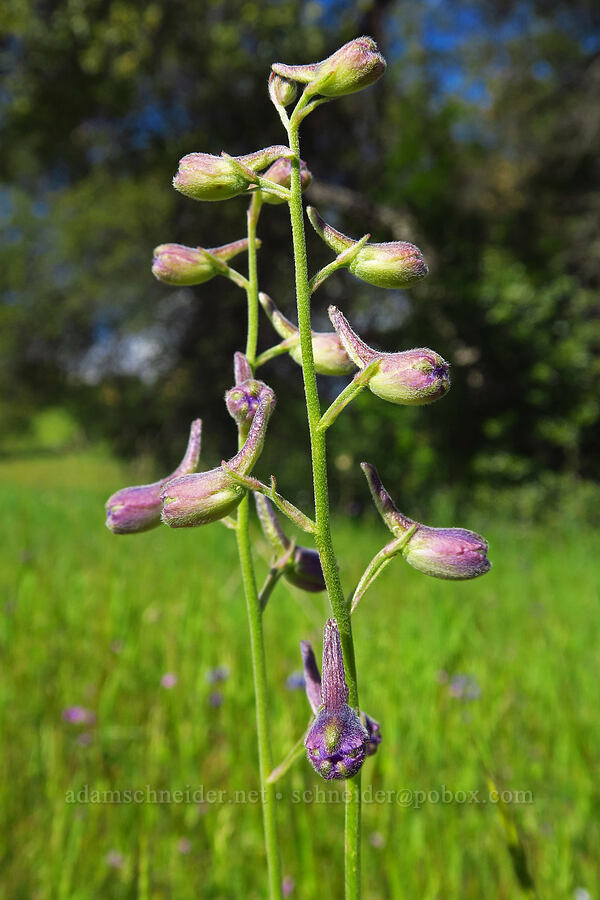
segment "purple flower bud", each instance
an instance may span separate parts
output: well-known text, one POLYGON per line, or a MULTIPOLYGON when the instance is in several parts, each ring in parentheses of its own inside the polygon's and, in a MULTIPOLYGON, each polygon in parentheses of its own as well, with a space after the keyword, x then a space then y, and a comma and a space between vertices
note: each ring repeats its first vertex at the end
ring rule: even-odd
POLYGON ((370 37, 362 36, 347 43, 326 59, 318 63, 309 65, 293 66, 277 63, 272 65, 273 72, 283 77, 308 84, 308 93, 313 94, 320 94, 325 97, 334 98, 357 92, 373 84, 383 73, 386 67, 385 59, 379 52, 375 41, 370 37))
MULTIPOLYGON (((188 527, 210 523, 226 516, 236 508, 246 493, 246 489, 236 482, 222 466, 208 471, 175 478, 167 482, 160 494, 160 498, 163 502, 162 521, 172 527, 188 527)), ((266 395, 259 403, 243 447, 229 462, 229 467, 241 475, 247 475, 255 464, 262 451, 267 426, 273 403, 272 399, 266 395)))
POLYGON ((160 525, 162 504, 161 499, 161 492, 165 484, 175 477, 195 472, 198 466, 200 453, 202 421, 198 419, 192 422, 188 444, 185 455, 176 470, 165 478, 152 484, 128 487, 121 489, 110 497, 105 505, 107 513, 106 526, 116 534, 140 533, 160 525))
POLYGON ((401 552, 407 562, 422 573, 438 578, 452 580, 465 580, 477 577, 489 571, 491 564, 487 558, 488 545, 485 539, 477 533, 461 528, 432 528, 416 522, 403 515, 396 507, 382 483, 374 466, 364 462, 360 465, 365 475, 377 509, 388 527, 396 537, 406 539, 397 552, 401 552))
MULTIPOLYGON (((178 170, 173 180, 173 186, 181 193, 193 199, 205 201, 217 201, 231 198, 247 191, 252 182, 227 158, 203 153, 192 153, 185 156, 180 160, 178 170)), ((290 149, 284 146, 279 145, 266 148, 244 156, 236 157, 239 162, 256 173, 267 167, 280 157, 290 155, 290 149)))
POLYGON ((234 374, 236 378, 236 385, 225 393, 225 401, 228 411, 242 432, 246 433, 251 424, 261 399, 268 397, 271 401, 273 409, 275 405, 275 394, 265 383, 253 377, 251 368, 244 354, 237 352, 234 357, 234 374))
MULTIPOLYGON (((408 288, 428 274, 428 268, 419 249, 414 244, 398 241, 385 243, 366 243, 346 266, 358 278, 375 286, 392 289, 408 288)), ((339 254, 355 246, 358 242, 348 237, 327 224, 313 207, 307 207, 307 214, 314 229, 329 247, 339 254)))
MULTIPOLYGON (((314 549, 298 546, 293 549, 285 565, 284 576, 289 582, 302 590, 310 592, 319 592, 326 589, 322 568, 318 552, 314 549)), ((271 501, 264 495, 254 492, 255 501, 258 515, 264 535, 277 555, 283 556, 290 547, 290 542, 281 527, 271 501)))
POLYGON ((321 683, 321 679, 318 667, 312 646, 309 641, 301 641, 301 650, 303 662, 305 685, 306 693, 313 713, 317 713, 322 704, 321 683))
MULTIPOLYGON (((263 173, 263 177, 280 185, 286 188, 290 188, 291 178, 291 163, 289 159, 281 158, 274 163, 263 173)), ((303 192, 312 180, 312 175, 308 169, 306 163, 300 159, 300 168, 301 188, 303 192)), ((286 201, 272 193, 263 192, 263 202, 275 205, 280 204, 286 201)))
MULTIPOLYGON (((349 374, 354 371, 355 365, 344 348, 336 332, 312 332, 312 340, 315 369, 318 374, 338 376, 349 374)), ((277 308, 271 298, 267 294, 260 292, 259 297, 262 306, 278 334, 283 338, 290 341, 289 355, 298 365, 302 365, 299 331, 277 308)))
MULTIPOLYGON (((213 260, 200 248, 193 248, 173 243, 167 243, 156 247, 153 252, 153 258, 152 271, 156 278, 165 283, 178 286, 196 285, 206 282, 220 273, 213 260)), ((225 262, 248 248, 248 242, 246 238, 241 240, 213 248, 209 248, 207 252, 225 262)))
POLYGON ((449 364, 436 352, 427 348, 420 348, 394 353, 378 352, 364 343, 352 329, 343 314, 334 306, 329 306, 329 316, 339 337, 348 354, 360 369, 377 359, 381 363, 368 382, 369 389, 379 397, 390 402, 402 405, 425 405, 433 402, 446 394, 450 387, 449 364))
POLYGON ((419 525, 402 552, 407 562, 416 569, 428 575, 443 579, 464 580, 477 577, 488 572, 491 567, 487 555, 488 544, 479 534, 463 528, 435 528, 419 525))
POLYGON ((369 735, 357 712, 348 705, 348 688, 346 682, 341 645, 337 623, 331 619, 326 622, 324 632, 323 655, 323 675, 321 688, 322 704, 308 733, 305 742, 310 762, 318 773, 327 780, 351 777, 358 772, 364 762, 369 735))
POLYGON ((297 84, 272 72, 270 76, 271 87, 277 101, 281 106, 286 107, 293 103, 297 95, 297 84))

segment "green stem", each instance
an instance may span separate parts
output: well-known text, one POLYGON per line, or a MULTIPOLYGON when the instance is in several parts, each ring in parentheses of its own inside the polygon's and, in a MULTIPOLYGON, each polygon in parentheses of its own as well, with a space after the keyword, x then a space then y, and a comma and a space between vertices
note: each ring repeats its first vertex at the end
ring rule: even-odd
POLYGON ((249 535, 249 497, 247 494, 238 507, 238 526, 237 530, 238 550, 246 599, 252 656, 252 665, 255 694, 259 765, 265 844, 268 870, 269 894, 271 900, 279 900, 282 896, 280 863, 277 836, 275 786, 266 780, 273 769, 268 716, 266 670, 261 608, 257 589, 249 535))
POLYGON ((373 375, 375 374, 380 365, 380 361, 378 358, 367 365, 367 366, 356 374, 352 380, 341 392, 326 411, 321 418, 318 425, 319 430, 325 430, 330 427, 338 416, 343 410, 368 384, 373 375))
MULTIPOLYGON (((266 668, 261 606, 256 583, 249 528, 249 498, 247 494, 238 507, 237 518, 237 544, 247 609, 250 637, 255 698, 259 765, 265 844, 268 871, 269 893, 271 900, 281 900, 282 895, 280 862, 277 835, 275 796, 274 785, 266 781, 273 767, 271 750, 268 711, 266 668)), ((256 252, 256 229, 261 203, 260 194, 254 194, 248 212, 248 270, 249 276, 247 289, 248 309, 248 327, 246 354, 251 366, 255 365, 258 331, 258 286, 256 252)), ((239 444, 243 444, 243 437, 240 433, 239 444)))
MULTIPOLYGON (((331 534, 327 477, 326 432, 318 428, 321 412, 313 356, 310 309, 310 288, 308 276, 301 187, 299 132, 300 113, 307 100, 301 98, 292 117, 288 133, 291 150, 294 155, 291 161, 291 198, 289 203, 294 253, 297 307, 301 346, 304 387, 309 425, 315 505, 315 539, 320 557, 332 611, 338 623, 349 690, 349 704, 358 708, 358 689, 351 620, 340 580, 331 534)), ((345 900, 360 900, 360 775, 347 782, 347 795, 345 845, 345 900)))
POLYGON ((258 333, 258 321, 259 311, 256 242, 256 230, 262 204, 262 199, 260 191, 253 195, 248 209, 247 216, 248 250, 248 283, 247 290, 248 312, 248 324, 246 350, 246 356, 252 368, 255 367, 258 333))
POLYGON ((293 338, 288 338, 276 345, 264 351, 256 358, 256 369, 272 359, 288 352, 295 347, 298 342, 298 337, 291 337, 293 338))

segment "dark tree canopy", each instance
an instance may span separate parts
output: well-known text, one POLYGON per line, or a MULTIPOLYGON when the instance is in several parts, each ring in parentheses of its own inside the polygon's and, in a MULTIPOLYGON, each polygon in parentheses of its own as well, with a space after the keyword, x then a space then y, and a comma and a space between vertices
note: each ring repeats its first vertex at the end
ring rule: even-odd
MULTIPOLYGON (((201 4, 91 0, 81 4, 8 1, 2 15, 0 119, 0 207, 4 236, 0 252, 0 398, 5 432, 25 427, 35 411, 46 405, 68 405, 93 437, 104 436, 124 455, 147 451, 174 460, 192 417, 204 417, 207 463, 229 452, 234 436, 220 396, 231 382, 231 359, 243 332, 244 304, 235 287, 219 279, 195 288, 171 289, 155 281, 149 271, 152 247, 166 241, 213 246, 243 236, 245 203, 196 204, 175 194, 169 182, 181 155, 191 151, 244 153, 284 139, 264 86, 271 61, 316 61, 359 32, 373 33, 389 62, 388 72, 375 88, 316 112, 307 120, 302 149, 316 180, 308 196, 326 217, 348 234, 415 240, 427 254, 431 275, 407 294, 370 288, 344 273, 331 279, 314 298, 317 323, 325 328, 327 304, 340 304, 368 341, 388 350, 428 344, 453 363, 453 389, 442 404, 415 410, 393 408, 366 393, 332 429, 332 471, 346 502, 362 489, 357 462, 385 446, 387 478, 415 497, 433 484, 519 483, 545 470, 598 478, 600 341, 598 181, 600 34, 597 5, 582 3, 451 3, 372 2, 357 14, 355 4, 213 0, 201 4)), ((262 371, 280 397, 263 466, 276 469, 289 492, 297 469, 307 465, 302 441, 290 447, 289 434, 300 429, 301 372, 291 361, 277 360, 262 371)), ((293 287, 285 207, 266 209, 260 224, 262 285, 293 318, 293 287)), ((315 268, 330 258, 313 234, 308 235, 315 268)), ((275 341, 268 322, 262 322, 262 348, 275 341)))

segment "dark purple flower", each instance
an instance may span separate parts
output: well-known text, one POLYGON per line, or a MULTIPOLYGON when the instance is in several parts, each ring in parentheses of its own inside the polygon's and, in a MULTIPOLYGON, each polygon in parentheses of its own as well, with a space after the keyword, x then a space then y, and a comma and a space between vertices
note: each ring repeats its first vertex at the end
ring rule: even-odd
POLYGON ((325 624, 323 650, 323 675, 321 687, 322 705, 319 709, 305 740, 309 760, 317 772, 326 780, 352 777, 362 767, 367 751, 368 733, 357 712, 348 705, 348 688, 346 682, 342 651, 337 623, 330 618, 325 624))
POLYGON ((289 554, 290 542, 282 529, 270 500, 262 494, 254 491, 257 512, 264 535, 271 545, 277 556, 286 560, 283 569, 284 577, 293 585, 308 592, 319 592, 326 589, 322 568, 318 552, 314 549, 296 545, 289 554))
POLYGON ((224 698, 222 692, 219 691, 215 691, 210 694, 208 699, 209 701, 209 705, 215 708, 219 708, 223 704, 224 698))

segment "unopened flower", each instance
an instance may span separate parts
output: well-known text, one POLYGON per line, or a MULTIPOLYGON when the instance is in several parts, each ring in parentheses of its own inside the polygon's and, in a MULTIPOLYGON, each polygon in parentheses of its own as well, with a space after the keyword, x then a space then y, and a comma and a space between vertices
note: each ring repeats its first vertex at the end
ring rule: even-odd
MULTIPOLYGON (((326 589, 323 573, 318 552, 314 549, 301 546, 295 546, 284 564, 283 575, 292 584, 301 589, 310 592, 318 592, 326 589)), ((257 511, 263 532, 277 556, 285 559, 291 545, 289 540, 282 529, 270 500, 259 492, 254 492, 257 511)))
POLYGON ((166 672, 161 678, 160 682, 162 687, 168 690, 174 688, 177 684, 178 679, 175 673, 171 672, 166 672))
POLYGON ((225 395, 225 401, 228 411, 244 434, 251 424, 261 399, 269 397, 274 408, 275 402, 275 395, 271 388, 261 381, 253 377, 252 370, 244 354, 237 352, 234 356, 234 374, 236 382, 234 387, 228 390, 225 395))
POLYGON ((200 453, 202 421, 197 419, 192 422, 186 452, 180 464, 174 472, 157 482, 150 484, 123 488, 111 496, 105 504, 107 513, 106 526, 116 534, 125 534, 142 532, 160 525, 162 504, 161 499, 161 492, 165 484, 175 477, 195 472, 198 466, 200 453))
POLYGON ((386 67, 385 58, 379 53, 376 42, 370 37, 362 36, 347 43, 326 59, 316 64, 291 66, 280 63, 272 64, 272 71, 285 78, 307 84, 309 93, 334 98, 360 91, 374 83, 383 73, 386 67))
MULTIPOLYGON (((383 243, 366 243, 351 260, 347 265, 350 272, 360 279, 375 286, 392 289, 401 289, 411 287, 419 280, 428 274, 428 269, 421 252, 416 246, 408 242, 398 241, 383 243)), ((358 243, 326 223, 313 207, 307 207, 307 214, 314 229, 329 247, 339 254, 349 250, 358 243)))
MULTIPOLYGON (((275 162, 263 173, 263 177, 285 188, 289 188, 291 181, 291 163, 289 159, 285 158, 280 158, 275 162)), ((312 181, 312 175, 308 169, 306 163, 300 159, 300 168, 301 190, 304 191, 312 181)), ((275 194, 266 191, 262 193, 263 202, 275 205, 285 202, 284 198, 279 197, 275 194)))
MULTIPOLYGON (((253 181, 228 158, 204 153, 190 153, 180 160, 178 170, 173 180, 173 186, 181 193, 193 199, 204 201, 217 201, 231 198, 247 191, 253 181)), ((291 155, 288 147, 277 145, 262 149, 253 153, 234 158, 255 174, 268 167, 280 157, 291 155)))
MULTIPOLYGON (((237 507, 247 490, 235 480, 230 473, 221 466, 208 471, 177 477, 167 482, 160 495, 163 502, 162 521, 172 527, 187 527, 206 524, 225 517, 237 507)), ((273 407, 273 400, 269 397, 264 397, 259 403, 243 447, 228 463, 228 467, 242 476, 248 475, 262 452, 269 417, 273 407)))
POLYGON ((296 82, 280 76, 272 72, 270 76, 270 87, 277 101, 281 106, 286 107, 293 103, 296 98, 298 91, 296 82))
POLYGON ((367 384, 373 393, 387 401, 402 405, 425 405, 433 402, 446 394, 450 387, 449 364, 436 352, 427 348, 418 348, 395 353, 384 353, 375 350, 362 341, 352 329, 343 314, 334 306, 329 306, 329 315, 341 342, 354 363, 361 369, 379 359, 379 365, 367 384))
POLYGON ((225 262, 247 249, 248 239, 242 239, 235 242, 213 248, 208 248, 205 253, 204 248, 194 248, 174 243, 163 244, 154 248, 153 257, 152 272, 156 278, 165 283, 178 286, 198 285, 207 281, 219 274, 219 269, 207 253, 225 262))
MULTIPOLYGON (((355 365, 344 348, 336 332, 316 332, 312 331, 312 342, 315 371, 319 374, 339 376, 348 374, 355 370, 355 365)), ((301 366, 302 362, 299 329, 279 311, 270 297, 266 294, 261 292, 258 296, 262 306, 277 333, 289 343, 289 354, 296 363, 301 366)))
POLYGON ((488 542, 480 535, 464 528, 435 528, 423 525, 403 515, 396 507, 380 479, 375 467, 367 463, 362 463, 361 467, 366 477, 376 507, 383 519, 396 538, 405 539, 398 550, 410 565, 425 574, 443 579, 454 580, 465 580, 477 577, 489 571, 491 564, 487 558, 488 542))
MULTIPOLYGON (((316 715, 305 740, 309 760, 317 772, 326 780, 352 777, 359 771, 367 754, 368 733, 358 713, 348 705, 349 690, 346 682, 341 645, 337 623, 331 619, 326 622, 323 643, 323 675, 320 692, 322 702, 316 710, 316 715)), ((316 698, 316 686, 314 672, 317 664, 313 660, 309 665, 311 672, 307 679, 307 694, 312 705, 316 698)), ((305 674, 307 669, 304 641, 303 652, 305 659, 305 674)))

